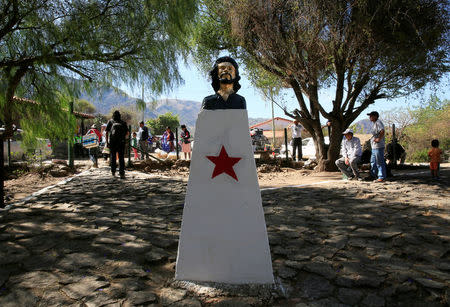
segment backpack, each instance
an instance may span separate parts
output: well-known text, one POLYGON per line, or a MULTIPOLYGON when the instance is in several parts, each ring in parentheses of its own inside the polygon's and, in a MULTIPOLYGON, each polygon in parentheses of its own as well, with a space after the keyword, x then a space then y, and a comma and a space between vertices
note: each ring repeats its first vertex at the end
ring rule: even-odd
POLYGON ((125 122, 119 121, 114 121, 113 119, 110 134, 110 142, 114 144, 119 144, 117 143, 125 142, 125 137, 127 132, 127 128, 124 123, 125 122))
POLYGON ((142 132, 141 139, 143 140, 147 140, 149 137, 148 128, 144 126, 145 127, 142 127, 143 132, 142 130, 142 132))

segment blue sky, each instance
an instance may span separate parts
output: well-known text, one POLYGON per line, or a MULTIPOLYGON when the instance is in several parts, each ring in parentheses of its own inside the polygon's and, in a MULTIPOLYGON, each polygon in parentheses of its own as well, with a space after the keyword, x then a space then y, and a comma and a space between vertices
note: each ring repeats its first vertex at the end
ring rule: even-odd
MULTIPOLYGON (((202 101, 204 97, 214 93, 207 76, 196 68, 194 64, 187 66, 181 62, 179 66, 181 75, 184 80, 184 84, 175 88, 170 92, 159 96, 158 99, 165 98, 174 98, 198 101, 202 101)), ((365 114, 373 110, 382 111, 390 110, 397 107, 418 105, 421 102, 428 99, 431 94, 435 94, 442 99, 450 99, 450 85, 449 78, 446 78, 439 86, 437 91, 428 88, 420 93, 393 100, 380 99, 358 118, 357 121, 368 117, 365 114)), ((242 78, 240 82, 242 87, 239 91, 240 95, 244 96, 247 102, 248 117, 255 118, 259 117, 266 118, 271 118, 271 106, 269 102, 265 101, 255 88, 251 86, 250 82, 246 76, 245 72, 241 68, 240 73, 242 78)), ((331 89, 320 91, 320 101, 322 105, 327 111, 331 109, 331 102, 334 97, 334 91, 331 89)), ((287 89, 284 94, 284 103, 278 102, 285 105, 289 111, 299 107, 297 101, 291 89, 287 89)), ((134 91, 124 88, 127 93, 134 97, 141 97, 140 89, 134 91)), ((275 105, 274 108, 275 116, 286 117, 281 109, 275 105)))

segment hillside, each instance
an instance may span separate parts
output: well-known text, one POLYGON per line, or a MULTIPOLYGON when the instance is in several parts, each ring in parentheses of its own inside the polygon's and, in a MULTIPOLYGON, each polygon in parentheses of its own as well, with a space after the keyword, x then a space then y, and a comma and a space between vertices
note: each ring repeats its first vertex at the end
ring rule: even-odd
POLYGON ((370 120, 368 119, 364 119, 359 121, 353 124, 356 125, 355 133, 365 133, 365 134, 369 133, 372 125, 370 120))
MULTIPOLYGON (((178 99, 171 99, 170 98, 157 100, 156 104, 147 103, 147 108, 145 114, 146 119, 155 118, 159 115, 171 112, 174 114, 179 115, 180 120, 180 124, 184 124, 191 129, 194 128, 198 113, 201 107, 201 102, 197 101, 178 99)), ((78 98, 84 99, 92 103, 96 108, 98 113, 107 114, 113 108, 119 106, 129 107, 134 109, 135 107, 136 98, 130 96, 120 89, 105 86, 88 93, 84 93, 78 98)), ((267 120, 267 118, 249 118, 249 126, 259 122, 267 120)))

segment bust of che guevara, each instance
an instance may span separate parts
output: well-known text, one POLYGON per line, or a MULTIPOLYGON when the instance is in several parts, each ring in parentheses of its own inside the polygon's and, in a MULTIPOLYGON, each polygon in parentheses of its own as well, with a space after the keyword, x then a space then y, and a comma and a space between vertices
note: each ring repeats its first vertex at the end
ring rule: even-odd
POLYGON ((210 110, 227 109, 246 109, 246 102, 244 97, 235 93, 242 87, 239 83, 240 78, 237 64, 235 60, 228 56, 221 57, 216 60, 213 69, 209 72, 212 82, 212 86, 216 94, 205 97, 202 104, 202 109, 210 110))

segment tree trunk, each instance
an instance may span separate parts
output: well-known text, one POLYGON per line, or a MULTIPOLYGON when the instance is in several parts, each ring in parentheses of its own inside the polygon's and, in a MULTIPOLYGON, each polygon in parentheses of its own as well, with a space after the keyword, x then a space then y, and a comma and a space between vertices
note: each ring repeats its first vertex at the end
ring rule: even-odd
MULTIPOLYGON (((326 159, 324 158, 319 160, 318 169, 320 171, 337 171, 337 167, 334 162, 339 158, 342 138, 342 132, 344 131, 343 127, 340 122, 336 122, 332 122, 331 130, 331 134, 329 136, 329 147, 327 152, 326 159)), ((324 155, 320 157, 326 157, 324 155)))
POLYGON ((3 135, 0 135, 1 146, 0 149, 0 208, 4 208, 5 206, 5 202, 4 183, 5 177, 6 175, 4 169, 4 139, 3 135))

